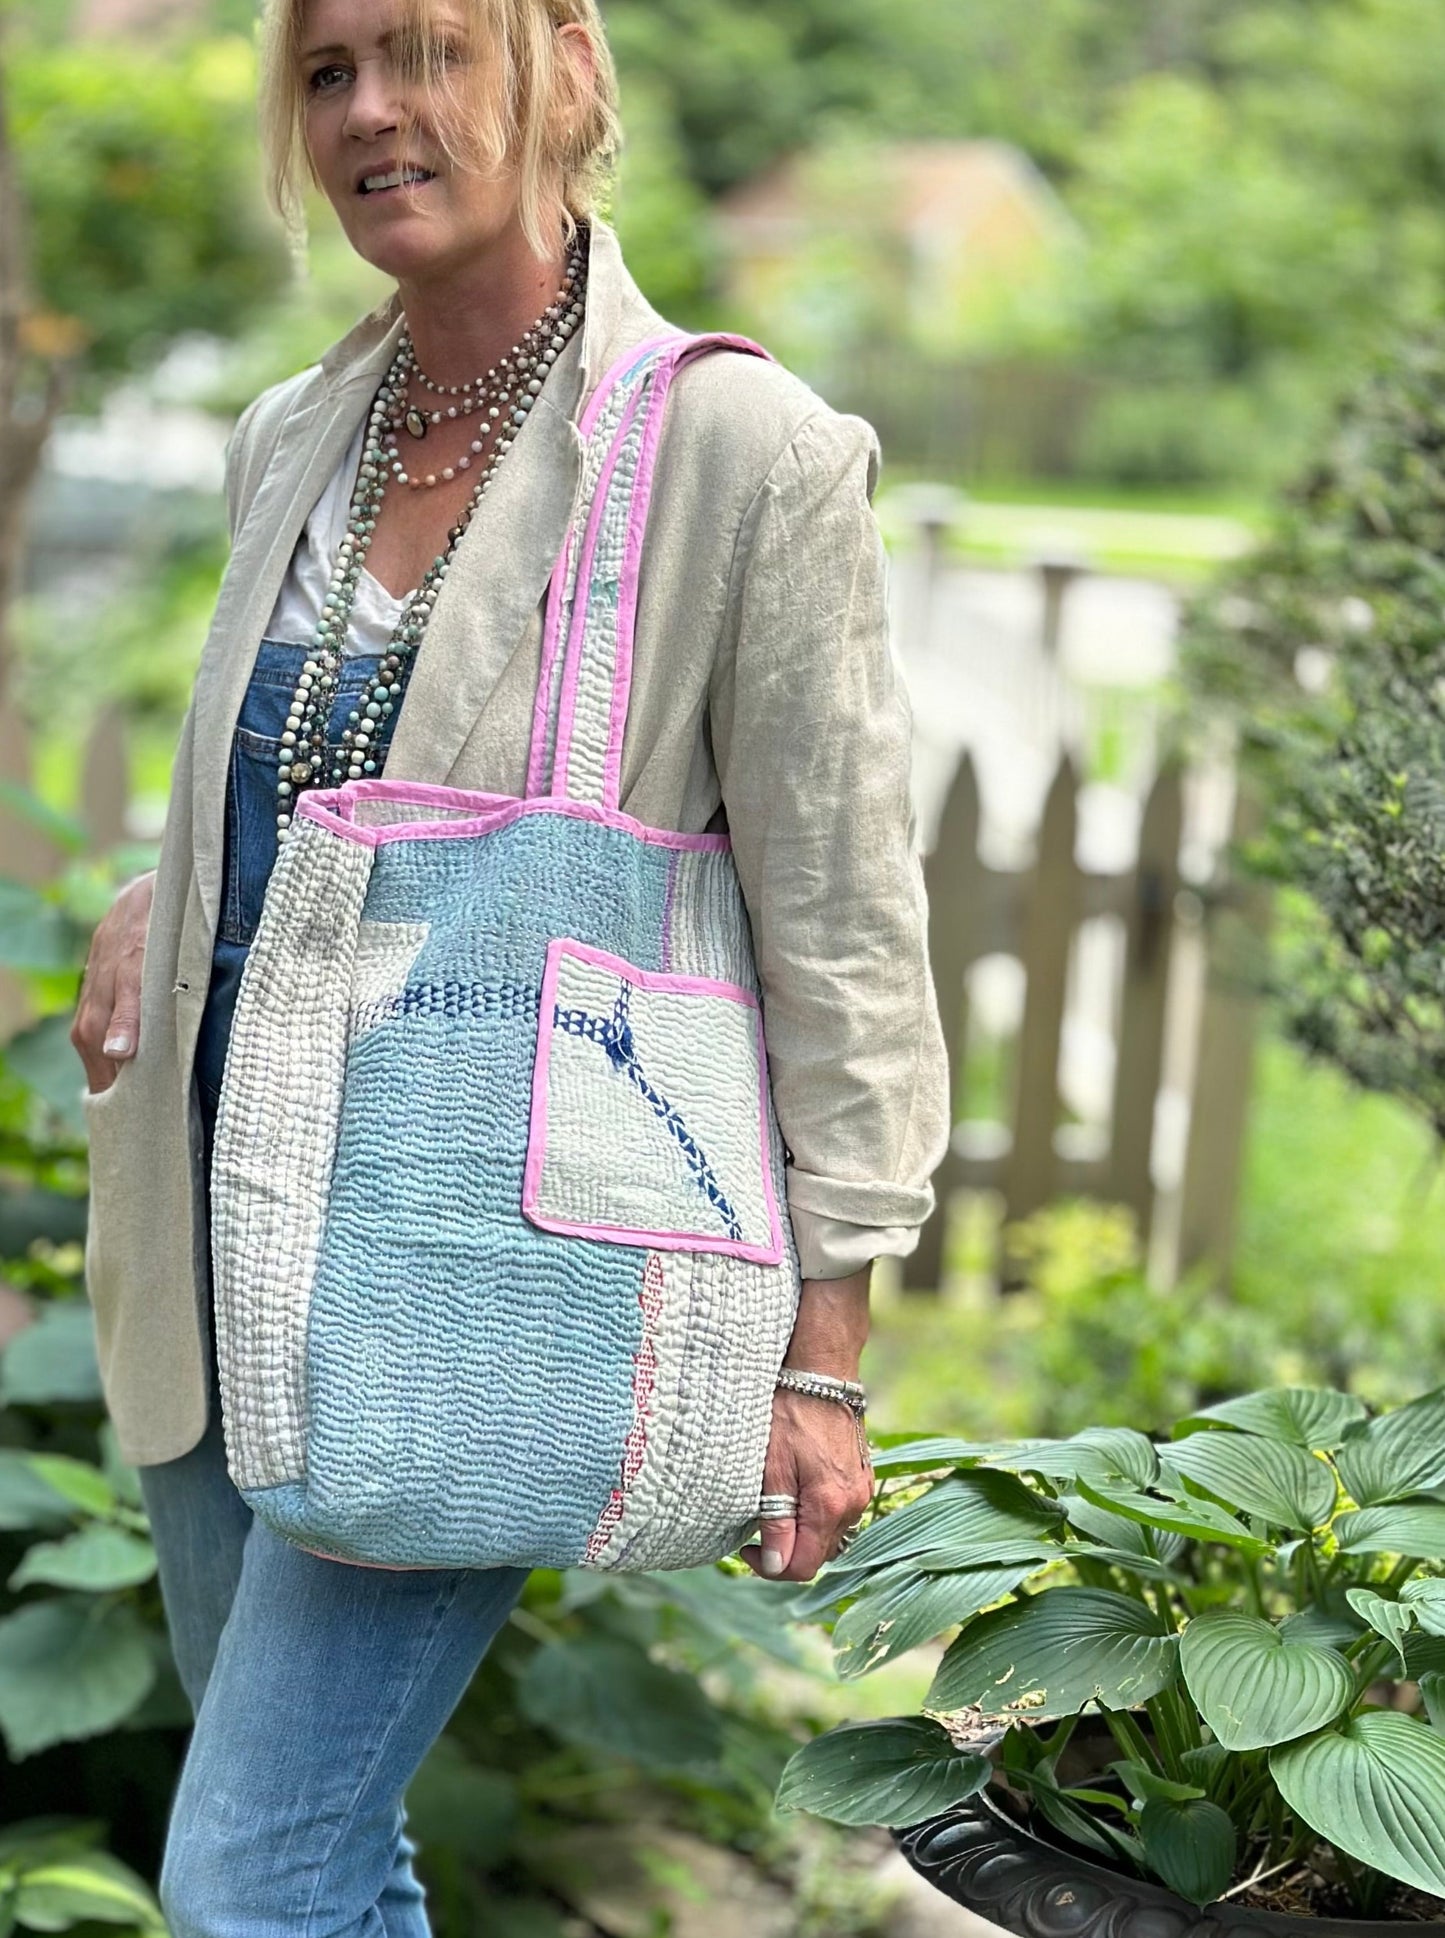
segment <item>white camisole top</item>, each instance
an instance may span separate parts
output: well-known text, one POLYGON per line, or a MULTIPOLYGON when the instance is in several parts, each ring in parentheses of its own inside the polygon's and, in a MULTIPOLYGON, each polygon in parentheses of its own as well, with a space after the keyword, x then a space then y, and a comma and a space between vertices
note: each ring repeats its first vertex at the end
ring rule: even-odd
MULTIPOLYGON (((367 424, 365 417, 312 511, 295 547, 288 571, 264 633, 266 639, 310 645, 344 532, 367 424)), ((410 593, 403 598, 395 598, 363 566, 343 648, 343 656, 378 655, 387 650, 395 625, 410 593)))

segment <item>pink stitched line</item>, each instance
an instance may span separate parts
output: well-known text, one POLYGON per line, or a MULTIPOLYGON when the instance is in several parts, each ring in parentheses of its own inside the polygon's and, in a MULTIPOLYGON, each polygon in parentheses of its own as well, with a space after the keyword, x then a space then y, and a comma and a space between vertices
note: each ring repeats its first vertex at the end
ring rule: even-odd
POLYGON ((527 798, 406 781, 381 780, 345 782, 340 788, 303 794, 296 806, 296 816, 313 820, 338 837, 375 849, 391 841, 463 838, 500 831, 528 813, 551 813, 608 826, 655 845, 689 851, 724 852, 732 847, 729 833, 695 834, 652 828, 620 810, 609 810, 596 803, 565 800, 554 796, 527 798), (357 794, 345 799, 352 789, 366 791, 360 798, 401 800, 419 807, 467 809, 467 819, 420 820, 366 827, 352 820, 357 794))
POLYGON ((525 788, 528 798, 542 793, 547 762, 547 732, 559 634, 576 532, 569 526, 564 545, 554 568, 547 596, 547 614, 538 684, 534 700, 532 736, 525 788))
POLYGON ((646 1244, 665 1250, 719 1253, 773 1266, 783 1262, 783 1238, 772 1181, 768 1132, 766 1064, 760 1006, 754 993, 737 984, 713 978, 683 976, 643 970, 620 957, 569 937, 558 937, 549 942, 541 987, 522 1196, 522 1213, 536 1226, 559 1234, 589 1237, 604 1242, 646 1244), (688 995, 703 994, 725 997, 751 1007, 755 1011, 759 1062, 760 1165, 768 1214, 769 1242, 751 1242, 688 1231, 665 1231, 566 1219, 539 1209, 548 1127, 548 1087, 552 1034, 550 1026, 562 956, 570 955, 621 973, 641 987, 688 995))
POLYGON ((755 1009, 759 1006, 757 996, 743 985, 721 979, 644 970, 617 955, 571 938, 556 938, 549 945, 549 949, 589 962, 621 975, 641 987, 670 993, 715 995, 725 997, 755 1009))
POLYGON ((675 375, 684 364, 713 349, 734 348, 774 361, 767 349, 744 337, 729 333, 712 333, 684 339, 661 360, 654 377, 630 506, 618 602, 615 652, 607 750, 604 765, 603 802, 611 808, 619 804, 623 740, 629 705, 639 585, 644 539, 664 421, 665 403, 675 375))
POLYGON ((662 1258, 655 1252, 649 1252, 638 1297, 643 1317, 642 1339, 634 1359, 633 1393, 634 1415, 624 1445, 620 1485, 613 1488, 585 1550, 584 1564, 597 1564, 620 1517, 628 1494, 643 1466, 648 1439, 648 1424, 657 1383, 658 1356, 655 1336, 663 1305, 664 1278, 662 1258))
POLYGON ((565 662, 557 731, 553 757, 551 792, 571 799, 570 755, 581 669, 586 646, 587 622, 590 610, 592 571, 611 482, 644 396, 641 387, 629 401, 604 464, 591 504, 578 576, 565 662))

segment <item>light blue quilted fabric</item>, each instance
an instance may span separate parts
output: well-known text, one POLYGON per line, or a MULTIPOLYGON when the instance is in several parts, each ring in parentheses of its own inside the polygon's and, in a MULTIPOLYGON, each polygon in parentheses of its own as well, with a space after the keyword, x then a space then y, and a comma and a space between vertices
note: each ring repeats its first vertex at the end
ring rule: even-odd
MULTIPOLYGON (((783 1148, 767 1089, 752 935, 727 842, 647 838, 606 798, 614 677, 628 617, 617 601, 653 384, 678 358, 675 342, 652 352, 621 379, 634 412, 602 411, 596 439, 630 439, 597 506, 596 563, 574 639, 573 801, 528 800, 477 818, 479 797, 365 781, 317 797, 278 858, 239 993, 216 1131, 212 1186, 217 1331, 230 1471, 254 1512, 288 1538, 339 1558, 386 1566, 584 1565, 611 1568, 689 1567, 735 1550, 753 1525, 771 1419, 772 1384, 795 1319, 800 1273, 785 1208, 783 1148)), ((551 756, 561 709, 556 690, 543 723, 551 756)))

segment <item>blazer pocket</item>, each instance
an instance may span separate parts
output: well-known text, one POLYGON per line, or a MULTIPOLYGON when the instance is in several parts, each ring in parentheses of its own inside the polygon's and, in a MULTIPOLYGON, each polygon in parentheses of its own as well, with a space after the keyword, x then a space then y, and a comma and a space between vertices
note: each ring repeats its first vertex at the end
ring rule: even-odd
POLYGON ((751 990, 714 979, 649 971, 569 936, 548 945, 541 992, 522 1201, 524 1216, 545 1230, 660 1249, 724 1253, 759 1263, 780 1264, 785 1250, 770 1158, 770 1107, 760 1006, 751 990))
POLYGON ((82 1113, 87 1129, 89 1190, 84 1258, 84 1282, 102 1339, 107 1336, 117 1288, 116 1223, 122 1195, 137 1181, 126 1100, 132 1063, 128 1060, 121 1063, 114 1081, 100 1092, 81 1089, 82 1113))

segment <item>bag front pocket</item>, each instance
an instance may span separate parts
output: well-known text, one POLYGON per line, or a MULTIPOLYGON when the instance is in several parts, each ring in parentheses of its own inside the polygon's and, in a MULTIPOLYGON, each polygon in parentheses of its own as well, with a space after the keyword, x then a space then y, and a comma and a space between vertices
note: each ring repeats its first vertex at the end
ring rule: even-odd
POLYGON ((769 1154, 766 1057, 758 999, 742 986, 707 978, 647 971, 571 937, 550 941, 542 984, 522 1205, 525 1217, 546 1230, 669 1250, 715 1251, 762 1263, 782 1262, 783 1240, 769 1154))

